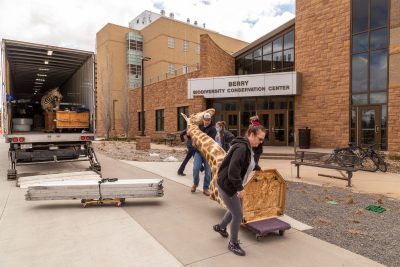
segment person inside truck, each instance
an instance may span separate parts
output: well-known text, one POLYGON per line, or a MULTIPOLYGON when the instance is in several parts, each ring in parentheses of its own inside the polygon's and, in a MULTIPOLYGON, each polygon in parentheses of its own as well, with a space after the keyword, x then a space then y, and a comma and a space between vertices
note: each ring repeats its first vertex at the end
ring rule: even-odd
POLYGON ((262 125, 250 126, 245 137, 236 137, 231 143, 231 147, 228 153, 225 157, 218 171, 217 186, 219 194, 228 209, 220 223, 213 226, 214 231, 218 232, 222 236, 227 238, 229 235, 226 229, 228 224, 230 223, 230 240, 228 244, 228 249, 238 256, 245 256, 245 251, 239 246, 238 234, 241 221, 243 216, 241 200, 243 196, 243 190, 249 175, 253 170, 255 166, 254 155, 252 148, 259 146, 264 140, 266 134, 265 129, 262 125))

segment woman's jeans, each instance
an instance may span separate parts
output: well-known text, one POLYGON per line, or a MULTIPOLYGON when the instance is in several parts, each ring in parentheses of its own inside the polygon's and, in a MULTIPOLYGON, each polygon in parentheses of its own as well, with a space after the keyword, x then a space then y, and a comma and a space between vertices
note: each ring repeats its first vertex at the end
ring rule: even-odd
POLYGON ((218 191, 220 196, 228 209, 219 225, 221 229, 226 229, 227 225, 231 222, 230 229, 230 240, 232 244, 238 242, 238 234, 241 222, 243 217, 242 204, 240 199, 236 193, 231 197, 222 190, 217 183, 218 191))

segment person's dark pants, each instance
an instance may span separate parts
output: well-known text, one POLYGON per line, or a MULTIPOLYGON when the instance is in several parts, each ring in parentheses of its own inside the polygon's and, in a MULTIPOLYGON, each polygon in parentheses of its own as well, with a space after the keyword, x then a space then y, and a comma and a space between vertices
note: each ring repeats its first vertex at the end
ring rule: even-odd
POLYGON ((230 223, 230 242, 234 243, 238 242, 238 235, 240 226, 243 216, 242 205, 241 201, 236 193, 231 197, 224 192, 217 183, 218 191, 220 196, 224 202, 228 210, 226 212, 224 216, 219 224, 221 229, 225 229, 230 223))
POLYGON ((181 165, 178 170, 179 175, 180 174, 183 174, 185 168, 190 159, 193 157, 196 151, 193 147, 188 147, 188 151, 185 158, 184 159, 181 165))
POLYGON ((258 163, 261 155, 263 152, 263 148, 262 143, 260 146, 254 149, 253 148, 254 156, 255 166, 254 170, 261 170, 261 168, 258 163))

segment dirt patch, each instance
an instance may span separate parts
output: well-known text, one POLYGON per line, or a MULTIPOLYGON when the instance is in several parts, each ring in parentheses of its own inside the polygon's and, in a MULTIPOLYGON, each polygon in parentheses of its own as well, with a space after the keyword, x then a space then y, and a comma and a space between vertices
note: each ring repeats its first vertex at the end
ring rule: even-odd
POLYGON ((286 197, 286 214, 315 228, 305 231, 307 233, 318 238, 339 246, 388 266, 399 266, 400 252, 399 245, 400 247, 400 218, 399 214, 400 208, 400 200, 395 200, 381 195, 353 193, 349 190, 335 187, 327 187, 311 185, 306 185, 307 195, 302 192, 305 188, 303 183, 287 182, 288 185, 286 197), (370 205, 380 206, 386 209, 383 213, 377 213, 364 209, 370 205))
POLYGON ((186 155, 186 149, 182 146, 170 147, 166 147, 160 146, 160 148, 153 149, 147 150, 136 150, 136 143, 133 141, 129 142, 125 141, 103 141, 99 142, 94 142, 93 146, 95 150, 112 158, 121 160, 125 160, 147 162, 172 161, 182 161, 186 155))

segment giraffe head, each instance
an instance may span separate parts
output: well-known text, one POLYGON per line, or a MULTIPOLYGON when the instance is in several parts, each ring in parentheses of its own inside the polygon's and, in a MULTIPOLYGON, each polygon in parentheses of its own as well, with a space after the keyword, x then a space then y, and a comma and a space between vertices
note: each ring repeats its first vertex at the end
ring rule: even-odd
POLYGON ((215 109, 207 109, 205 111, 193 114, 190 115, 189 118, 183 113, 181 113, 181 114, 186 121, 188 126, 191 125, 199 125, 202 123, 203 117, 205 113, 209 113, 212 117, 215 113, 215 109))

